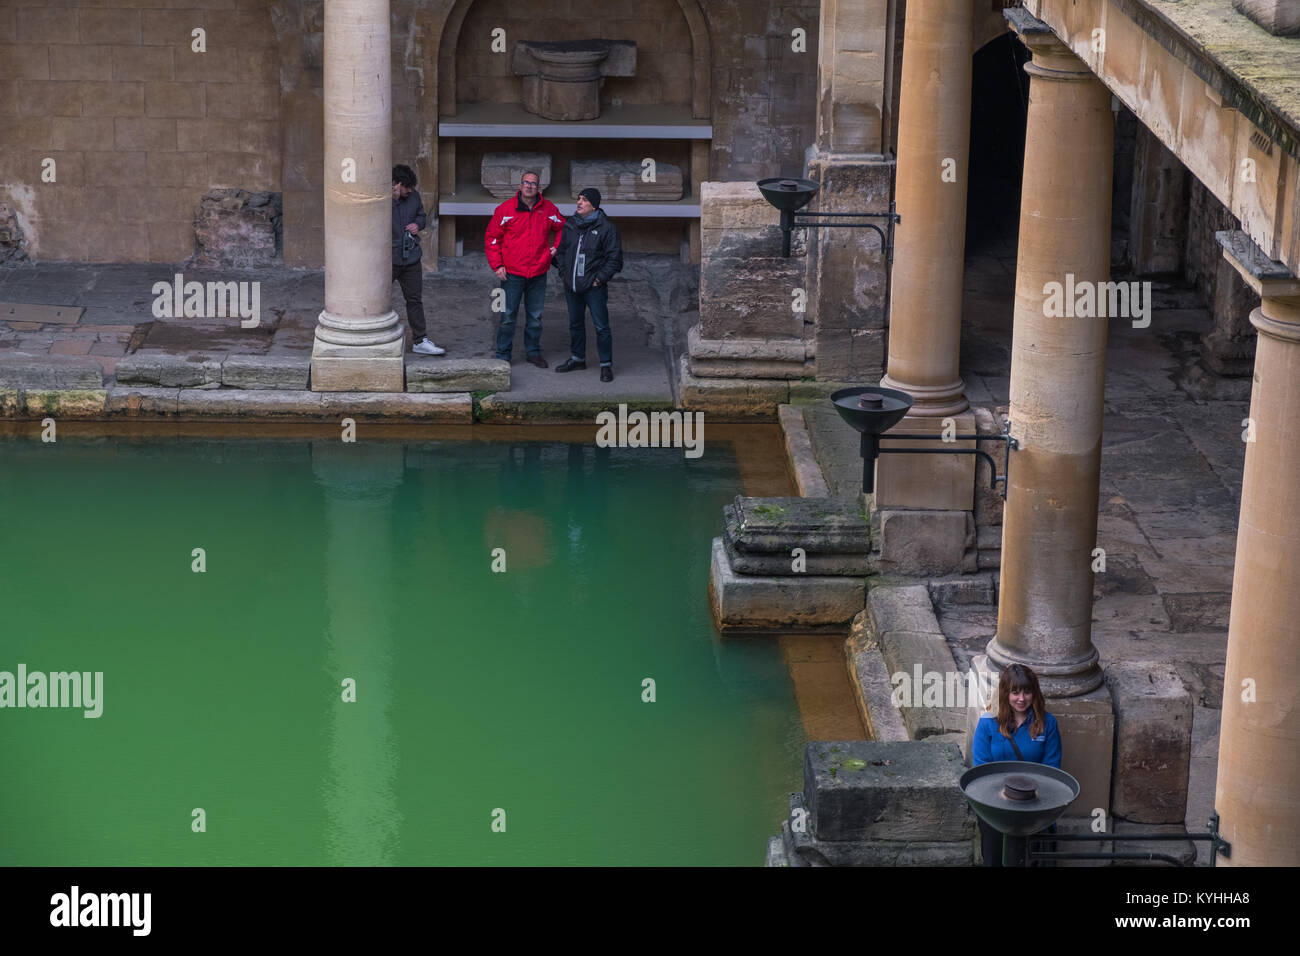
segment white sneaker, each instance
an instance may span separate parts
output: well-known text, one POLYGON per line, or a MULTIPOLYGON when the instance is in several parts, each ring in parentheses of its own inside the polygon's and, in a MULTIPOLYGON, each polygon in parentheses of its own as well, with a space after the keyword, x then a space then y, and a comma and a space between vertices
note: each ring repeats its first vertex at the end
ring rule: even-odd
POLYGON ((422 339, 412 347, 412 351, 416 353, 431 355, 444 355, 446 350, 437 346, 426 337, 422 339))

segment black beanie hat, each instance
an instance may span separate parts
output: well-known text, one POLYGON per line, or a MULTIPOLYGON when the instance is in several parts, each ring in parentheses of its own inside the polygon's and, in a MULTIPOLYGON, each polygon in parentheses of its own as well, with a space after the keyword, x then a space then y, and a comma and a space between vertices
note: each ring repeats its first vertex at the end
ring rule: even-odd
POLYGON ((584 197, 598 210, 601 204, 601 195, 598 189, 591 187, 581 189, 579 196, 584 197))

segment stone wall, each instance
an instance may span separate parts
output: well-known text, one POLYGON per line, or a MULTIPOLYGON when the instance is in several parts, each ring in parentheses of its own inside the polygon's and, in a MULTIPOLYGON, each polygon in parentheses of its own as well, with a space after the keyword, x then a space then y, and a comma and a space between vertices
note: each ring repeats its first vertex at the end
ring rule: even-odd
POLYGON ((14 203, 25 224, 30 257, 41 260, 176 262, 194 252, 194 213, 199 199, 213 186, 276 191, 280 182, 280 106, 275 38, 266 0, 208 0, 190 10, 170 10, 166 1, 108 0, 94 7, 71 0, 0 0, 0 198, 14 203), (206 53, 192 50, 194 28, 205 29, 206 53), (53 159, 53 182, 42 178, 53 159))

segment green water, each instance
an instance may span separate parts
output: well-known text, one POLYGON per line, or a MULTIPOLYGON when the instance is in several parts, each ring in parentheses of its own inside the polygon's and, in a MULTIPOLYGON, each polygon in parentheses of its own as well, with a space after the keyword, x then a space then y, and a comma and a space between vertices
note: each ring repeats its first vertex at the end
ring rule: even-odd
POLYGON ((61 440, 54 444, 0 439, 0 670, 103 672, 102 716, 92 719, 75 709, 0 707, 0 865, 759 864, 799 782, 803 735, 789 678, 773 644, 716 641, 706 605, 710 539, 720 532, 722 506, 741 490, 734 454, 716 441, 695 461, 672 449, 605 449, 566 443, 61 440), (655 680, 655 702, 643 702, 643 679, 655 680), (356 681, 355 703, 343 701, 345 678, 356 681), (495 548, 504 548, 505 572, 492 571, 495 548), (204 810, 207 830, 194 833, 194 809, 204 810), (205 572, 193 571, 195 548, 204 548, 205 572))

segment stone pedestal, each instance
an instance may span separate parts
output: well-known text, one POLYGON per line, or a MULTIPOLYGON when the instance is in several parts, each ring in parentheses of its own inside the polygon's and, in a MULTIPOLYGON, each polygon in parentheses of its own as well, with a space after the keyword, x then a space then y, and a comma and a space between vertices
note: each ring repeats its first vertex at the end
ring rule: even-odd
POLYGON ((791 816, 782 824, 782 834, 769 848, 769 865, 812 866, 968 866, 972 864, 976 820, 958 784, 963 770, 960 751, 952 742, 815 741, 806 745, 803 792, 791 796, 791 816))
POLYGON ((865 578, 869 571, 870 527, 854 505, 830 499, 739 497, 724 510, 724 536, 714 541, 710 588, 715 624, 723 631, 793 628, 846 628, 865 605, 865 578))
POLYGON ((523 41, 516 44, 512 66, 513 72, 523 77, 523 104, 526 110, 552 120, 571 121, 596 119, 600 113, 600 90, 605 76, 633 76, 636 64, 636 44, 630 41, 593 39, 561 42, 543 42, 523 41))
POLYGON ((1106 282, 1109 273, 1113 124, 1109 93, 1082 61, 1043 24, 1019 8, 1006 14, 1034 56, 1025 68, 1031 79, 1014 310, 1009 419, 1020 446, 1011 456, 1004 516, 998 632, 986 651, 999 670, 1011 663, 1028 664, 1038 675, 1045 695, 1059 697, 1087 694, 1102 684, 1102 674, 1091 638, 1093 585, 1092 550, 1096 546, 1107 319, 1055 316, 1046 305, 1044 290, 1048 282, 1106 282))
POLYGON ((324 133, 325 310, 320 313, 312 355, 311 384, 314 391, 402 391, 404 387, 403 332, 396 313, 389 307, 391 288, 391 129, 389 10, 388 0, 332 0, 325 10, 324 133), (344 180, 345 159, 355 164, 355 181, 344 180))
POLYGON ((1221 235, 1227 257, 1263 300, 1251 317, 1258 334, 1250 412, 1254 441, 1247 441, 1231 606, 1215 801, 1224 837, 1233 844, 1232 856, 1220 866, 1300 866, 1300 653, 1300 446, 1300 288, 1300 280, 1264 254, 1241 233, 1221 235))

